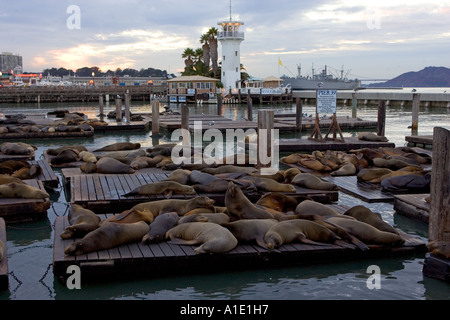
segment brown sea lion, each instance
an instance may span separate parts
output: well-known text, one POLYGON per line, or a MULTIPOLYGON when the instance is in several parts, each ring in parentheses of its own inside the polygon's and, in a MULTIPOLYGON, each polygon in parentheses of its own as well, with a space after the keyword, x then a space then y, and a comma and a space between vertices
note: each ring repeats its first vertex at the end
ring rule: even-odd
POLYGON ((366 244, 393 245, 402 245, 405 241, 399 235, 394 233, 382 231, 372 226, 367 223, 359 221, 355 219, 345 219, 342 217, 329 217, 325 220, 341 227, 349 233, 353 235, 359 239, 366 244))
POLYGON ((190 180, 190 176, 191 172, 190 170, 181 169, 177 169, 170 173, 166 180, 164 181, 172 181, 177 182, 181 184, 187 185, 188 184, 190 180))
POLYGON ((54 165, 58 165, 60 164, 74 162, 79 161, 79 153, 77 150, 73 149, 67 149, 62 151, 57 155, 50 159, 50 163, 54 165))
POLYGON ((378 178, 374 179, 369 182, 374 183, 381 183, 384 179, 388 179, 388 178, 400 176, 405 175, 410 175, 412 174, 419 175, 423 176, 423 173, 418 171, 406 171, 402 169, 400 169, 387 174, 382 176, 378 178))
POLYGON ((379 136, 376 134, 372 132, 362 132, 358 134, 358 139, 360 140, 378 142, 388 142, 389 140, 384 136, 379 136))
POLYGON ((30 165, 27 161, 17 160, 8 160, 1 163, 0 164, 0 173, 3 174, 7 174, 11 175, 12 174, 16 171, 22 168, 26 167, 30 167, 30 165))
POLYGON ((98 159, 97 158, 95 155, 87 151, 81 151, 79 154, 80 159, 85 162, 89 162, 96 163, 98 159))
POLYGON ((250 174, 258 171, 256 168, 252 167, 243 167, 231 165, 223 165, 216 168, 206 168, 202 169, 202 172, 211 174, 228 173, 245 173, 250 174))
POLYGON ((78 238, 83 237, 90 232, 98 228, 101 220, 92 210, 86 209, 80 205, 76 204, 71 204, 68 216, 70 227, 65 228, 64 232, 60 234, 60 237, 64 239, 74 238, 78 238))
POLYGON ((285 182, 290 183, 291 183, 292 179, 298 174, 303 173, 297 168, 290 168, 284 171, 285 182))
POLYGON ((306 156, 306 155, 294 153, 294 154, 280 158, 280 161, 287 164, 297 164, 300 160, 305 158, 306 156))
POLYGON ((246 176, 238 179, 240 181, 251 181, 258 189, 259 190, 270 192, 279 192, 296 193, 296 189, 295 188, 292 184, 280 183, 272 179, 268 178, 263 178, 250 176, 246 176))
POLYGON ((158 195, 162 194, 169 198, 173 194, 182 194, 189 195, 196 194, 196 192, 192 186, 184 185, 174 181, 161 181, 157 182, 148 184, 140 186, 125 194, 123 196, 128 197, 126 196, 143 195, 158 195))
POLYGON ((405 161, 391 158, 392 159, 382 158, 376 158, 372 160, 375 167, 386 168, 393 170, 401 169, 402 168, 407 166, 411 166, 411 164, 405 161))
POLYGON ((361 170, 357 175, 357 180, 361 181, 370 182, 374 180, 378 179, 382 176, 392 173, 392 170, 391 170, 387 168, 368 168, 361 170))
POLYGON ((428 242, 427 245, 426 244, 428 251, 432 253, 434 255, 441 257, 445 259, 450 259, 450 241, 439 241, 435 240, 428 242))
POLYGON ((357 170, 354 164, 352 163, 346 163, 339 167, 339 169, 334 171, 329 174, 332 176, 348 176, 355 175, 357 171, 357 170))
POLYGON ((215 223, 221 225, 222 225, 229 222, 230 218, 227 214, 223 213, 200 213, 196 214, 186 215, 182 217, 181 217, 178 223, 180 224, 184 223, 199 222, 208 222, 215 223))
POLYGON ((147 244, 152 243, 157 243, 165 240, 165 236, 166 232, 177 225, 180 218, 177 212, 169 212, 157 216, 154 221, 150 225, 150 231, 142 238, 142 242, 147 244))
POLYGON ((135 170, 137 170, 150 167, 149 166, 149 161, 153 160, 152 159, 152 158, 145 156, 138 156, 131 161, 130 166, 132 168, 135 170))
POLYGON ((135 170, 133 169, 128 165, 123 163, 118 160, 112 158, 106 157, 102 157, 104 158, 99 159, 96 164, 96 172, 98 173, 111 174, 131 174, 135 173, 135 170))
POLYGON ((134 206, 129 210, 127 210, 118 215, 106 219, 106 220, 119 223, 129 223, 139 221, 145 221, 150 224, 160 214, 168 212, 176 212, 181 216, 190 211, 196 208, 213 208, 214 200, 204 196, 196 197, 187 200, 175 199, 170 199, 147 202, 141 203, 134 206))
POLYGON ((0 185, 11 183, 13 182, 21 184, 25 184, 26 183, 19 178, 10 176, 11 175, 5 174, 0 174, 0 185))
POLYGON ((15 198, 36 199, 47 199, 50 197, 48 193, 37 188, 21 183, 12 182, 7 184, 0 185, 0 198, 15 198))
POLYGON ((114 143, 103 147, 94 151, 95 152, 112 151, 131 150, 135 150, 141 148, 141 147, 140 143, 120 142, 116 143, 114 143))
POLYGON ((33 155, 36 148, 26 144, 22 143, 17 143, 5 142, 0 145, 0 151, 5 155, 33 155))
POLYGON ((398 231, 393 227, 384 221, 379 213, 372 212, 369 208, 359 205, 351 208, 346 211, 344 215, 350 216, 358 220, 369 224, 382 231, 398 234, 398 231))
POLYGON ((288 196, 281 193, 275 192, 271 192, 262 196, 256 203, 258 205, 276 210, 280 212, 284 212, 295 211, 296 207, 297 207, 298 203, 297 199, 291 196, 288 196))
POLYGON ((65 249, 65 254, 70 255, 79 255, 102 250, 114 248, 129 243, 141 241, 144 235, 149 232, 149 226, 145 221, 140 221, 135 223, 121 224, 107 222, 100 225, 100 227, 90 232, 80 240, 70 243, 65 249))
POLYGON ((276 181, 277 182, 281 183, 285 181, 285 175, 284 170, 278 170, 275 174, 269 175, 263 175, 255 173, 250 174, 252 177, 259 178, 271 179, 276 181))
POLYGON ((306 173, 301 173, 297 175, 292 179, 291 183, 298 186, 310 189, 319 190, 336 190, 338 189, 336 185, 334 183, 328 182, 322 180, 318 177, 312 174, 306 173))
POLYGON ((330 216, 338 216, 340 215, 336 210, 331 207, 315 201, 309 200, 305 200, 301 202, 300 202, 296 208, 295 210, 295 214, 300 215, 309 215, 330 216))
POLYGON ((175 243, 189 245, 194 245, 201 244, 200 246, 194 249, 195 254, 212 253, 223 253, 232 250, 238 243, 237 239, 234 236, 229 230, 215 223, 205 222, 192 222, 178 225, 170 230, 166 233, 166 238, 171 240, 175 243))
POLYGON ((264 237, 268 230, 273 226, 279 223, 279 221, 272 219, 243 219, 223 224, 223 226, 229 230, 236 238, 240 242, 244 242, 251 243, 256 242, 260 247, 266 248, 266 244, 264 242, 264 237))
POLYGON ((76 150, 79 152, 84 151, 88 151, 85 146, 79 145, 76 145, 72 146, 65 146, 55 149, 47 149, 46 152, 49 155, 57 156, 59 153, 65 150, 70 149, 76 150))
POLYGON ((428 173, 422 176, 414 174, 398 176, 385 179, 381 181, 381 185, 383 190, 394 193, 402 193, 406 192, 411 193, 428 193, 430 188, 431 175, 432 174, 428 173))
POLYGON ((32 179, 41 175, 42 174, 42 170, 40 166, 38 165, 30 165, 32 166, 22 168, 13 173, 12 176, 18 178, 22 180, 32 179))
POLYGON ((319 160, 315 159, 309 158, 307 159, 302 159, 298 162, 302 165, 307 168, 311 169, 315 171, 324 172, 330 172, 334 170, 329 166, 324 164, 319 160))
POLYGON ((263 241, 268 249, 272 249, 280 247, 281 245, 291 243, 297 241, 307 244, 322 245, 326 245, 330 243, 334 243, 339 240, 343 242, 338 236, 329 229, 312 221, 304 220, 295 220, 283 221, 271 227, 266 233, 263 241))

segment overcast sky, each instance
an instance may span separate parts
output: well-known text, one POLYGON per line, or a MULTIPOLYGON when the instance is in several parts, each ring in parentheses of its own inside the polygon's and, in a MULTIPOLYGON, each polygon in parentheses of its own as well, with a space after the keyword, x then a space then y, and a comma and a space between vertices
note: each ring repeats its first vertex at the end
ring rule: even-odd
MULTIPOLYGON (((244 22, 245 39, 241 46, 241 62, 249 74, 255 77, 293 75, 297 74, 297 65, 301 63, 303 75, 310 75, 312 66, 318 71, 325 65, 329 66, 329 71, 337 75, 342 67, 349 78, 376 78, 389 79, 408 71, 418 71, 427 66, 441 66, 450 67, 450 0, 375 0, 371 1, 283 0, 232 0, 232 19, 244 22)), ((184 60, 180 57, 185 48, 200 48, 200 36, 220 21, 229 19, 229 0, 167 0, 149 1, 133 0, 129 1, 103 0, 59 0, 0 0, 0 51, 18 53, 23 56, 24 71, 39 71, 51 67, 74 69, 97 66, 104 70, 129 67, 136 69, 151 67, 177 74, 184 69, 184 60), (79 17, 73 6, 80 8, 79 17)))

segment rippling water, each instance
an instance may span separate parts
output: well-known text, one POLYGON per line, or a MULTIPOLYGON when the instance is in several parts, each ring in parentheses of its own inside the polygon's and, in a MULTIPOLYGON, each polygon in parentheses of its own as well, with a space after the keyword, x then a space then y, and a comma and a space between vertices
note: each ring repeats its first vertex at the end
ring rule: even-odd
MULTIPOLYGON (((0 292, 0 300, 109 299, 158 300, 231 299, 266 300, 365 299, 369 300, 390 299, 450 299, 450 285, 441 281, 423 276, 422 269, 424 255, 338 262, 228 273, 182 276, 178 275, 155 279, 142 279, 94 284, 84 284, 81 290, 70 291, 54 277, 51 266, 53 253, 54 221, 56 217, 67 214, 67 203, 63 189, 57 189, 52 196, 52 205, 48 212, 48 219, 32 223, 13 225, 7 227, 9 274, 9 290, 0 292), (370 290, 367 286, 367 280, 370 275, 366 270, 372 264, 381 268, 381 288, 370 290)), ((46 149, 67 144, 84 144, 88 149, 122 141, 139 142, 145 146, 151 145, 148 131, 116 134, 96 134, 94 139, 64 139, 27 141, 39 147, 35 157, 39 158, 46 149)), ((351 206, 361 204, 381 214, 384 220, 407 233, 426 241, 428 225, 396 214, 391 204, 380 203, 370 204, 340 192, 339 203, 351 206)), ((96 104, 80 104, 0 105, 0 112, 4 114, 20 113, 29 114, 43 114, 56 109, 67 109, 85 113, 92 119, 98 112, 96 104)), ((389 107, 387 111, 386 136, 398 146, 405 145, 404 137, 410 134, 411 108, 389 107)), ((434 126, 441 126, 450 129, 450 110, 446 108, 422 108, 419 117, 419 134, 432 134, 434 126)), ((246 116, 246 106, 236 106, 224 105, 224 116, 238 119, 246 116)), ((377 107, 358 106, 358 116, 366 120, 377 120, 377 107)), ((132 102, 132 112, 151 112, 151 105, 132 102)), ((191 113, 215 113, 216 106, 191 107, 191 113)), ((261 106, 274 109, 278 112, 295 112, 295 105, 261 106)), ((337 115, 351 115, 351 107, 339 106, 337 115)), ((305 105, 302 111, 310 114, 314 112, 314 106, 305 105)), ((254 105, 254 119, 256 119, 258 106, 254 105)), ((115 106, 111 105, 105 111, 115 110, 115 106)), ((344 136, 354 135, 354 132, 346 132, 344 136)), ((60 171, 56 170, 58 177, 62 179, 60 171)), ((172 105, 173 110, 177 110, 178 105, 172 105)), ((171 140, 169 135, 161 140, 171 140)))

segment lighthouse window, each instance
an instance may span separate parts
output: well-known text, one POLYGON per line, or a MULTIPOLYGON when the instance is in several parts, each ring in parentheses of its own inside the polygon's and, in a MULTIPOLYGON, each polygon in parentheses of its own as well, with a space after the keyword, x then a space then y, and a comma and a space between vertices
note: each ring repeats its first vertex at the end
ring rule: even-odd
POLYGON ((238 51, 235 51, 235 56, 238 56, 238 51))
POLYGON ((223 60, 225 60, 225 56, 223 56, 223 60))
POLYGON ((238 72, 238 68, 236 68, 236 72, 238 72))

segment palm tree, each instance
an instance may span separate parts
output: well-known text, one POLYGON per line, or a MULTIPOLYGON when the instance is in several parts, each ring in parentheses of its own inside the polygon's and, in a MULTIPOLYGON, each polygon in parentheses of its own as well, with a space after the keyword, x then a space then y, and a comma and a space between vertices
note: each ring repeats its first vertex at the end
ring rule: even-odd
POLYGON ((202 42, 203 57, 203 61, 206 66, 209 67, 210 63, 210 47, 208 42, 209 40, 209 35, 207 34, 203 34, 200 39, 201 44, 202 42))
POLYGON ((197 64, 199 62, 204 62, 202 61, 203 59, 203 50, 201 48, 197 48, 195 51, 194 58, 195 59, 194 64, 197 64))
POLYGON ((210 52, 210 56, 212 64, 212 69, 215 74, 217 73, 218 67, 218 42, 217 38, 218 34, 218 29, 213 27, 208 30, 206 34, 210 37, 208 37, 208 41, 210 52))
POLYGON ((181 57, 185 59, 185 63, 186 67, 192 66, 194 63, 195 62, 191 59, 195 56, 195 51, 191 48, 186 48, 183 53, 181 57))

